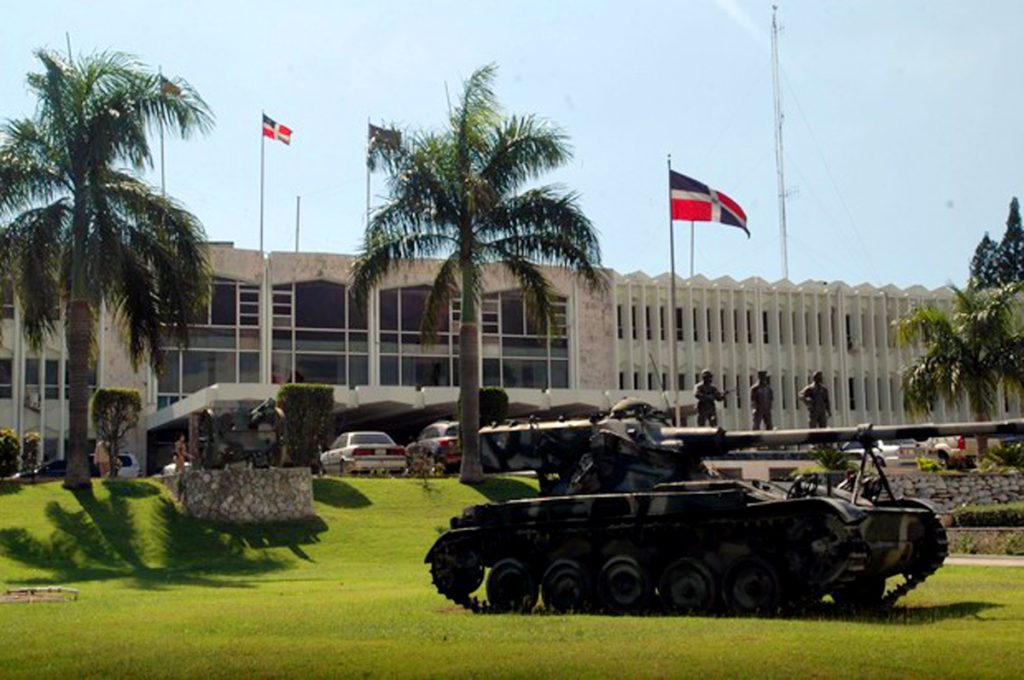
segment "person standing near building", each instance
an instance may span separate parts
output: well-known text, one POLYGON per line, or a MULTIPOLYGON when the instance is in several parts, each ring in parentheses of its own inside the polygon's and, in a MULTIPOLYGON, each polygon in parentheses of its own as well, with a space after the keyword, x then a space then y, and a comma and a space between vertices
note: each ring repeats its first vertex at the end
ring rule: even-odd
POLYGON ((728 392, 722 392, 712 384, 713 373, 706 368, 701 374, 702 381, 694 387, 694 395, 697 405, 698 426, 707 426, 714 427, 718 426, 715 401, 723 401, 728 392))
POLYGON ((758 374, 758 381, 750 389, 750 401, 753 411, 753 430, 760 430, 762 422, 766 430, 773 430, 771 410, 773 405, 773 391, 769 383, 769 379, 766 371, 760 370, 758 374))
POLYGON ((180 474, 184 471, 186 462, 189 458, 188 453, 185 432, 180 432, 174 446, 174 455, 175 473, 180 474))
POLYGON ((111 462, 108 448, 106 442, 102 440, 97 439, 93 455, 93 461, 99 470, 100 477, 105 477, 109 476, 111 462))
POLYGON ((823 384, 823 375, 821 371, 817 371, 813 374, 812 382, 803 388, 799 394, 801 400, 807 406, 809 413, 809 428, 824 428, 828 426, 828 419, 831 415, 831 409, 829 391, 823 384))

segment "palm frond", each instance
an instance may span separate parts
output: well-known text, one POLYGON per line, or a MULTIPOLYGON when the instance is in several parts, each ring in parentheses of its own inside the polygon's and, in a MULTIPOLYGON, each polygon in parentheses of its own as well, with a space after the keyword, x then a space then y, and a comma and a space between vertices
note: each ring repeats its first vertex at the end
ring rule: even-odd
POLYGON ((439 321, 443 318, 447 318, 450 300, 459 293, 459 254, 457 250, 442 262, 426 300, 423 317, 421 321, 420 329, 425 345, 431 345, 435 342, 439 321))
POLYGON ((552 125, 533 116, 511 116, 491 130, 489 142, 490 156, 480 173, 483 183, 490 187, 498 195, 506 195, 528 180, 535 179, 544 173, 562 166, 572 158, 571 148, 564 132, 552 125))

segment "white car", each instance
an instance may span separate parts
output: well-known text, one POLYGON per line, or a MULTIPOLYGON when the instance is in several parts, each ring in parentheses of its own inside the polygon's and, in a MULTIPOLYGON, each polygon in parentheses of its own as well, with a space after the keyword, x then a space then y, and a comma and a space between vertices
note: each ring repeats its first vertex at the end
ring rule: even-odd
POLYGON ((344 475, 356 472, 384 471, 391 472, 404 472, 407 467, 407 459, 404 448, 396 444, 389 435, 383 432, 368 431, 342 433, 333 443, 330 449, 322 453, 320 459, 325 472, 344 475))
MULTIPOLYGON (((139 478, 141 475, 141 468, 134 454, 121 452, 117 455, 120 462, 120 467, 118 471, 118 477, 127 479, 134 478, 139 478)), ((93 454, 89 454, 89 460, 90 464, 94 464, 94 458, 93 454)))
MULTIPOLYGON (((881 459, 883 466, 888 462, 895 462, 899 460, 900 445, 895 443, 888 443, 882 440, 877 440, 873 449, 875 456, 881 459)), ((864 450, 862 445, 858 442, 849 442, 840 449, 843 451, 859 457, 863 455, 864 450)))

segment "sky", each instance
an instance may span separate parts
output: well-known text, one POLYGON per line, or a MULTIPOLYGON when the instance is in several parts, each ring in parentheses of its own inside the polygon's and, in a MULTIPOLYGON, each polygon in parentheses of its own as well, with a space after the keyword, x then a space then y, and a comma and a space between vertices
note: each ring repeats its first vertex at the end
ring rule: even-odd
MULTIPOLYGON (((560 126, 572 138, 573 160, 544 178, 579 193, 582 207, 599 232, 605 267, 656 274, 669 271, 669 231, 666 163, 736 199, 747 213, 751 239, 735 228, 703 222, 695 226, 695 272, 707 277, 782 279, 771 69, 771 2, 738 0, 621 1, 541 0, 278 2, 236 1, 159 3, 39 0, 7 5, 0 27, 0 119, 28 117, 35 110, 24 76, 40 68, 32 50, 49 48, 83 54, 109 49, 130 52, 147 65, 191 82, 215 112, 216 128, 206 137, 166 140, 166 189, 201 219, 211 239, 257 249, 259 238, 261 111, 294 130, 292 145, 266 142, 265 249, 294 249, 297 196, 302 195, 300 248, 305 251, 356 253, 366 218, 366 120, 413 130, 439 128, 464 79, 483 63, 499 65, 496 92, 507 113, 533 113, 560 126)), ((1019 36, 1024 4, 1017 1, 779 1, 789 279, 934 287, 965 282, 971 254, 985 232, 1001 238, 1011 196, 1024 194, 1024 101, 1019 36)), ((689 274, 689 223, 675 223, 677 272, 689 274)), ((373 204, 387 191, 382 176, 372 177, 373 204)))

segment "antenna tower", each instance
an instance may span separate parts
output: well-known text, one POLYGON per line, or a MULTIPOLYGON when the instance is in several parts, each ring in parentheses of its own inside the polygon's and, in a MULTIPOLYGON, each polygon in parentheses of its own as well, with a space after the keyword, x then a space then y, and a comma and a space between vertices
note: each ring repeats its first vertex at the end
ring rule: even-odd
POLYGON ((784 175, 783 146, 783 127, 784 115, 782 109, 782 99, 779 74, 778 41, 779 27, 776 17, 778 6, 773 4, 771 43, 772 53, 772 71, 774 114, 775 118, 774 127, 776 165, 777 174, 782 277, 788 280, 787 228, 786 223, 786 193, 784 175))

